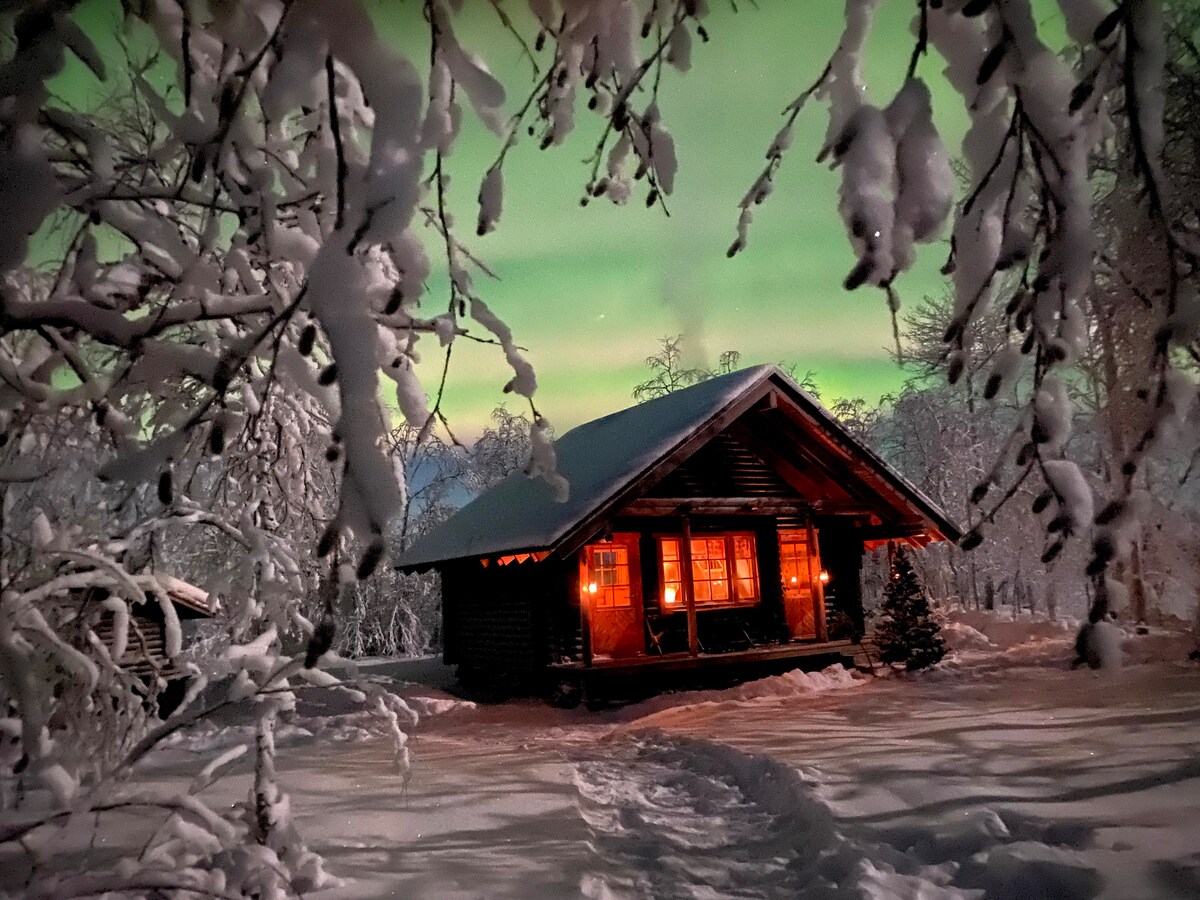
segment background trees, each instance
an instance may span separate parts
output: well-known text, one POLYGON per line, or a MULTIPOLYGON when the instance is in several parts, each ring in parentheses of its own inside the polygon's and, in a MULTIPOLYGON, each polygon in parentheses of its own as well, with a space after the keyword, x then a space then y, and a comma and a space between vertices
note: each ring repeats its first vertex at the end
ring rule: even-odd
MULTIPOLYGON (((408 422, 393 429, 389 435, 393 463, 400 472, 400 481, 405 489, 402 514, 394 521, 388 536, 391 549, 402 551, 476 496, 525 466, 530 458, 530 420, 501 406, 494 410, 491 423, 469 448, 442 440, 437 434, 422 435, 408 422)), ((342 588, 336 648, 349 657, 415 655, 441 651, 441 583, 436 571, 405 575, 385 565, 367 578, 342 588)))
POLYGON ((644 361, 651 372, 650 378, 634 387, 632 394, 635 401, 642 402, 660 397, 705 380, 734 371, 738 368, 741 355, 737 350, 728 350, 721 353, 716 367, 688 366, 685 360, 682 343, 683 335, 663 336, 659 339, 660 349, 644 361))

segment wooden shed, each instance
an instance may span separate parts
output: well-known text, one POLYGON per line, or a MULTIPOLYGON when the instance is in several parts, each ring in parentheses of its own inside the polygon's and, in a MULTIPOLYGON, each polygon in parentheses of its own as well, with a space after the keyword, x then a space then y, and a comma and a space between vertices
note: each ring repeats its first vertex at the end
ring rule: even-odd
POLYGON ((864 626, 860 574, 864 550, 895 539, 918 545, 959 538, 959 530, 934 504, 848 431, 808 393, 774 365, 737 371, 579 426, 555 441, 559 470, 570 482, 570 497, 559 503, 546 483, 517 472, 426 535, 396 561, 406 571, 438 570, 442 576, 445 662, 459 665, 460 677, 529 688, 565 680, 590 681, 619 674, 635 678, 756 663, 793 667, 850 653, 864 626))
MULTIPOLYGON (((124 655, 116 661, 121 667, 142 677, 178 678, 182 673, 169 651, 168 627, 176 630, 180 621, 210 618, 216 613, 215 605, 206 592, 180 579, 164 574, 140 574, 132 576, 133 580, 148 595, 147 603, 133 605, 129 613, 124 655)), ((113 646, 114 615, 101 605, 109 593, 104 588, 92 588, 79 597, 81 621, 93 620, 92 629, 106 646, 113 646)))

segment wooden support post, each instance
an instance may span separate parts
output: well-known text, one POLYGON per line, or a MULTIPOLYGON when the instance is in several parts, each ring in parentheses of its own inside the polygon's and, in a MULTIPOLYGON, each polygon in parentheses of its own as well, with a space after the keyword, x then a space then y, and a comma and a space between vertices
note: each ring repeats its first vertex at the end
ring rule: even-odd
POLYGON ((819 641, 824 642, 828 641, 828 632, 824 593, 824 586, 820 576, 823 566, 821 559, 816 530, 811 518, 807 518, 806 523, 809 567, 811 580, 811 595, 813 599, 817 637, 819 641))
POLYGON ((689 652, 692 657, 698 656, 699 651, 698 628, 696 613, 693 578, 690 519, 685 514, 682 518, 682 534, 680 556, 681 570, 681 586, 684 596, 684 601, 686 610, 689 652))
POLYGON ((591 596, 587 590, 587 571, 586 567, 587 551, 583 550, 579 552, 581 557, 574 589, 578 591, 581 617, 581 647, 584 666, 590 668, 593 663, 593 657, 591 627, 591 596))
POLYGON ((1138 534, 1133 542, 1130 563, 1130 573, 1131 577, 1130 590, 1130 610, 1136 625, 1142 626, 1146 625, 1147 609, 1147 596, 1141 549, 1144 536, 1138 534))

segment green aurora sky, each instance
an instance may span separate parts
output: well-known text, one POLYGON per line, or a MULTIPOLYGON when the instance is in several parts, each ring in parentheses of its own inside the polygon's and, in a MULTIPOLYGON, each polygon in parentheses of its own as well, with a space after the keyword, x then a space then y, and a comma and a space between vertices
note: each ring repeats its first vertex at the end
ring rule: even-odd
MULTIPOLYGON (((644 361, 664 335, 684 334, 690 364, 712 364, 726 348, 741 351, 743 365, 779 361, 812 372, 826 402, 847 395, 872 400, 899 388, 905 376, 888 356, 892 324, 878 291, 845 292, 840 283, 854 262, 837 210, 837 174, 814 162, 828 120, 823 105, 811 103, 798 118, 795 141, 770 199, 758 210, 747 250, 730 261, 725 254, 735 235, 737 204, 764 164, 763 153, 781 124, 782 109, 819 74, 841 34, 843 0, 761 0, 758 5, 710 2, 709 43, 694 42, 690 73, 666 69, 660 95, 663 118, 675 138, 680 168, 667 217, 660 208, 646 209, 644 187, 622 208, 601 199, 579 207, 601 121, 583 111, 567 144, 542 152, 530 138, 506 159, 505 209, 497 231, 472 243, 501 277, 500 281, 476 283, 485 299, 506 317, 539 372, 538 408, 561 430, 629 404, 632 387, 649 375, 644 361)), ((455 348, 455 381, 447 399, 452 422, 477 423, 496 403, 508 375, 496 351, 463 343, 455 348)), ((874 32, 865 77, 874 99, 885 103, 899 86, 912 50, 912 2, 885 0, 874 32)), ((472 11, 464 42, 482 53, 510 89, 510 107, 518 107, 532 70, 519 49, 483 8, 472 11)), ((497 153, 499 140, 473 122, 452 159, 459 222, 473 225, 478 180, 497 153)), ((902 299, 910 303, 942 290, 946 246, 926 246, 917 267, 897 283, 902 299)), ((937 90, 942 61, 928 59, 939 120, 954 151, 966 122, 959 98, 946 88, 937 90)), ((407 32, 412 12, 391 6, 388 33, 407 32)), ((435 299, 447 296, 444 279, 430 284, 435 299)))
MULTIPOLYGON (((680 162, 669 216, 644 206, 644 185, 625 208, 600 199, 580 207, 590 156, 603 124, 581 108, 575 133, 565 145, 541 152, 532 138, 522 141, 506 161, 504 212, 496 233, 474 238, 478 182, 498 151, 502 140, 482 127, 467 108, 461 140, 450 161, 452 206, 463 238, 500 275, 497 281, 476 278, 477 292, 510 324, 539 374, 538 406, 559 431, 629 404, 632 387, 649 374, 644 362, 662 336, 683 333, 692 365, 712 363, 724 349, 740 350, 743 365, 777 361, 812 372, 826 402, 850 395, 874 401, 901 386, 905 376, 888 356, 892 327, 879 291, 845 292, 840 283, 854 261, 836 209, 837 173, 813 162, 827 123, 823 104, 812 102, 802 113, 773 196, 758 210, 748 249, 730 261, 724 253, 734 237, 738 202, 763 165, 763 153, 780 125, 782 109, 819 74, 841 33, 843 0, 759 0, 758 5, 710 0, 709 43, 694 42, 690 73, 666 69, 659 98, 664 120, 674 135, 680 162)), ((498 349, 457 341, 444 409, 460 435, 477 433, 497 403, 522 408, 501 391, 510 374, 498 349)), ((509 89, 508 108, 515 112, 533 84, 529 61, 483 0, 467 0, 457 26, 463 44, 483 56, 509 89)), ((885 0, 876 20, 864 73, 870 99, 885 104, 900 84, 912 49, 913 0, 885 0)), ((419 61, 428 51, 428 33, 417 0, 373 0, 370 5, 381 30, 419 61)), ((910 306, 943 290, 944 241, 922 248, 916 268, 896 281, 902 302, 910 306)), ((919 68, 933 89, 936 118, 953 155, 966 122, 961 100, 941 81, 942 60, 932 55, 919 68)), ((81 24, 101 47, 110 49, 119 7, 115 0, 89 0, 76 11, 81 24)), ((55 90, 77 103, 100 89, 81 64, 71 59, 55 90)), ((436 274, 437 242, 429 241, 435 269, 425 301, 432 313, 444 309, 448 290, 444 274, 436 274)), ((425 385, 435 387, 443 360, 433 339, 425 339, 422 369, 425 385)), ((506 4, 520 23, 524 2, 506 4)))

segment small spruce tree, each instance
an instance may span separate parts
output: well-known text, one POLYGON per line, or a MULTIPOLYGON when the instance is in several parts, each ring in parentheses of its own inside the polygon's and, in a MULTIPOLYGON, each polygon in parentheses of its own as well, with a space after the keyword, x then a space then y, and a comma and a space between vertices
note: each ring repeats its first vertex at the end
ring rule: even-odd
POLYGON ((875 631, 875 641, 880 651, 880 659, 886 663, 903 662, 909 672, 929 667, 941 660, 945 652, 945 645, 939 633, 940 627, 933 618, 925 592, 906 552, 901 548, 896 553, 891 577, 885 589, 885 596, 881 610, 884 616, 875 631))

